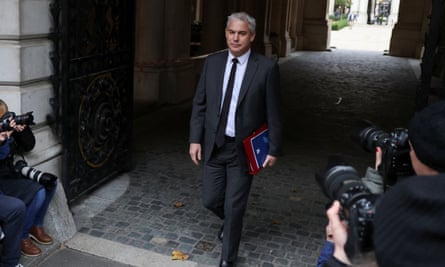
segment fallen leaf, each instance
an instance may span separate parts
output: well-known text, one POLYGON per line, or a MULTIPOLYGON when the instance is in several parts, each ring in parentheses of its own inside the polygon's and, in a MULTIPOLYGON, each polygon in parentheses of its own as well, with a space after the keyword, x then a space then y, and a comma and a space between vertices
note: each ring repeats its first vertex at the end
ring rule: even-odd
POLYGON ((292 201, 296 201, 295 202, 301 201, 301 197, 295 196, 291 196, 288 198, 292 201))
POLYGON ((175 250, 173 251, 172 252, 172 260, 187 260, 189 259, 189 255, 183 253, 183 252, 179 250, 175 250))
POLYGON ((181 202, 176 202, 175 201, 174 206, 177 208, 185 206, 185 204, 181 202))
POLYGON ((338 97, 336 102, 334 103, 337 105, 341 103, 342 101, 342 97, 338 97))

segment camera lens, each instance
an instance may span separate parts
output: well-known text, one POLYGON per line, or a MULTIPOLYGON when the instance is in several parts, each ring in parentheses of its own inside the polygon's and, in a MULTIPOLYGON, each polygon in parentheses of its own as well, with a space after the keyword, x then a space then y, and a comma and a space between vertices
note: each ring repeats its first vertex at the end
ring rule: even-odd
POLYGON ((372 124, 371 122, 365 120, 361 121, 357 131, 352 135, 352 139, 356 141, 364 150, 370 152, 374 152, 377 146, 383 146, 387 139, 391 136, 379 127, 372 124))
POLYGON ((371 249, 373 244, 372 239, 373 226, 372 224, 375 208, 374 206, 375 198, 363 182, 355 169, 347 164, 338 156, 332 156, 328 158, 328 163, 326 168, 320 172, 315 174, 316 179, 326 196, 331 200, 339 200, 343 208, 341 215, 348 223, 348 239, 345 248, 348 255, 354 255, 360 251, 367 251, 371 249))
POLYGON ((14 119, 17 124, 22 125, 33 125, 34 123, 34 118, 32 114, 32 112, 28 112, 28 113, 20 115, 15 116, 14 119))
POLYGON ((327 197, 332 200, 340 200, 345 192, 349 190, 350 187, 352 187, 362 184, 361 179, 358 174, 356 170, 351 166, 347 165, 345 161, 341 157, 337 156, 330 156, 328 159, 328 163, 326 168, 320 172, 315 175, 317 181, 327 197))

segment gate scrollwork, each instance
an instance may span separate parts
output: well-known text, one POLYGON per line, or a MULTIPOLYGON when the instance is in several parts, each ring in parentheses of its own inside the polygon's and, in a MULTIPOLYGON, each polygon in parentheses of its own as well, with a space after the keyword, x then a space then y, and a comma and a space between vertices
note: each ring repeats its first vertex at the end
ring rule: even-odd
POLYGON ((116 149, 116 146, 119 142, 121 118, 122 118, 122 106, 120 100, 120 92, 115 82, 110 74, 104 74, 95 78, 87 89, 86 94, 82 97, 79 109, 79 126, 78 141, 82 156, 86 163, 93 168, 99 168, 105 164, 116 149))

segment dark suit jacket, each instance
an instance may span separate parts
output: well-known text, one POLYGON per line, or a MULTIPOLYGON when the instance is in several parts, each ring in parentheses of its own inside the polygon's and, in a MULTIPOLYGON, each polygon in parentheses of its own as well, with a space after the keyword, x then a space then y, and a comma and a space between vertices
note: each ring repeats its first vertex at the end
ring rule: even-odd
MULTIPOLYGON (((249 58, 248 63, 241 87, 236 113, 235 124, 236 140, 238 147, 241 164, 247 168, 247 163, 242 143, 242 140, 256 130, 265 122, 269 125, 269 154, 275 156, 281 155, 282 133, 283 126, 281 107, 280 78, 278 64, 273 60, 259 54, 252 52, 249 58)), ((193 102, 193 107, 190 124, 190 143, 199 143, 203 146, 204 156, 204 160, 208 161, 213 150, 217 128, 220 116, 220 109, 222 98, 222 90, 225 68, 228 55, 228 51, 223 51, 208 56, 204 64, 193 102)))

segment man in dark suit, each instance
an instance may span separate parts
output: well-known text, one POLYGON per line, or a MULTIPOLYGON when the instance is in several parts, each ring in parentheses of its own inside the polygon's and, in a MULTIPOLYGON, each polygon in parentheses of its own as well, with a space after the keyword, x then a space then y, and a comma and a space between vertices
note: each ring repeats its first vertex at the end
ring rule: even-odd
POLYGON ((231 14, 228 18, 225 33, 228 50, 209 55, 204 64, 193 102, 193 107, 190 123, 190 147, 189 151, 192 161, 197 165, 203 159, 203 204, 225 222, 217 236, 223 242, 220 266, 234 266, 237 256, 241 237, 243 220, 253 176, 249 174, 247 161, 242 141, 260 127, 263 123, 267 123, 269 130, 269 152, 262 167, 272 167, 281 153, 282 133, 282 125, 281 102, 279 68, 275 61, 251 51, 251 45, 255 37, 255 19, 243 12, 231 14))

